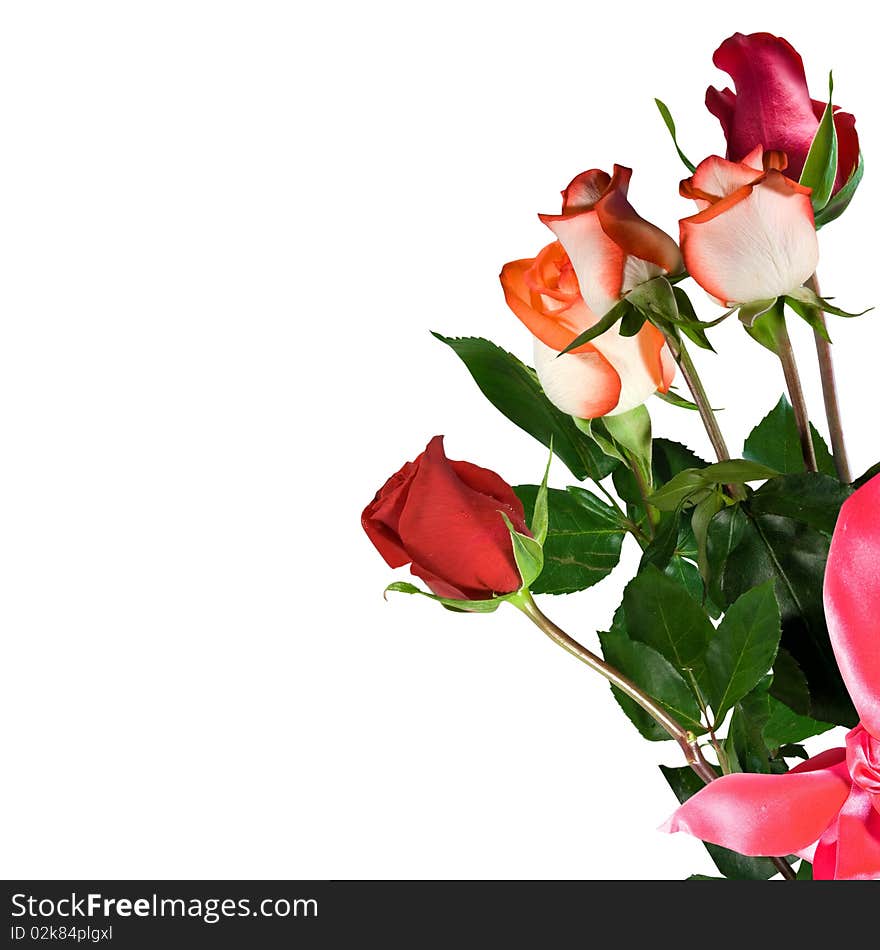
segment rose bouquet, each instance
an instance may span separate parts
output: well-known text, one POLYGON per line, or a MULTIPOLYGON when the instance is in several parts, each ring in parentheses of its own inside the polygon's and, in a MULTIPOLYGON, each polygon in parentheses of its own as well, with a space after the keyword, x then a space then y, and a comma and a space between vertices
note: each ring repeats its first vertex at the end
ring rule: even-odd
POLYGON ((681 756, 662 771, 681 805, 663 828, 700 837, 725 878, 880 879, 880 630, 873 612, 880 588, 880 466, 854 480, 847 461, 826 315, 851 318, 818 290, 819 230, 846 211, 864 171, 853 117, 828 101, 811 99, 800 56, 786 40, 766 34, 736 35, 721 44, 713 61, 731 75, 737 91, 709 89, 705 100, 727 138, 725 152, 692 164, 678 145, 672 114, 658 99, 658 107, 687 171, 679 192, 696 206, 679 224, 678 240, 638 215, 628 198, 631 169, 585 170, 564 189, 559 213, 539 215, 553 239, 533 257, 506 263, 500 277, 506 303, 532 336, 534 369, 485 339, 436 337, 457 353, 490 403, 562 461, 579 484, 562 490, 540 483, 512 487, 491 470, 447 458, 439 435, 386 482, 363 513, 363 529, 390 567, 409 567, 428 589, 398 580, 387 590, 428 597, 454 612, 487 612, 512 604, 564 649, 608 681, 618 704, 647 741, 675 741, 681 756), (787 394, 748 436, 741 457, 733 457, 688 348, 712 349, 712 327, 731 318, 778 359, 787 394), (642 549, 640 563, 608 630, 599 633, 600 657, 546 617, 534 596, 581 592, 613 571, 628 533, 642 549), (831 449, 810 423, 786 324, 804 319, 815 335, 831 449), (704 460, 679 443, 654 435, 646 402, 654 395, 700 415, 717 458, 704 460), (849 728, 844 746, 809 758, 802 742, 840 725, 849 728), (717 313, 698 316, 705 303, 717 313), (687 392, 673 387, 679 373, 687 392))

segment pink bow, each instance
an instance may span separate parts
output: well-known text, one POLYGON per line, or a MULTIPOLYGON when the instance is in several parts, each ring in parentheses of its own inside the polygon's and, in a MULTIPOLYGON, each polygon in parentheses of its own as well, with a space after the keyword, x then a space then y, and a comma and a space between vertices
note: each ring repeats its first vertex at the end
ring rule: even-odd
POLYGON ((824 599, 827 620, 835 656, 860 718, 860 724, 847 734, 845 748, 830 749, 782 775, 737 773, 713 781, 681 806, 661 829, 670 832, 681 831, 747 855, 778 856, 797 854, 813 862, 813 879, 880 879, 880 613, 880 475, 858 490, 842 507, 833 538, 825 574, 824 599))

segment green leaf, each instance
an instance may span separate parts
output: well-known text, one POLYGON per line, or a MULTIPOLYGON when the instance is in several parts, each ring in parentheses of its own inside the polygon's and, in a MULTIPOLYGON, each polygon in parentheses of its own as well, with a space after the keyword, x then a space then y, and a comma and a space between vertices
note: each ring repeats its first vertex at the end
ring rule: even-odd
POLYGON ((880 463, 876 463, 871 467, 865 473, 853 482, 853 489, 859 489, 870 481, 880 473, 880 463))
POLYGON ((773 665, 773 678, 768 690, 771 696, 790 708, 795 713, 805 716, 809 713, 811 706, 810 692, 806 677, 796 660, 784 647, 780 647, 773 665))
MULTIPOLYGON (((652 455, 652 468, 655 484, 661 485, 667 482, 680 472, 686 469, 705 466, 706 462, 682 444, 662 438, 653 440, 652 455)), ((619 466, 615 471, 613 477, 615 488, 622 499, 632 505, 641 505, 641 497, 636 480, 628 469, 619 466)))
POLYGON ((609 312, 599 319, 597 323, 587 329, 577 336, 558 354, 563 355, 589 342, 608 330, 630 313, 633 308, 631 304, 624 298, 617 303, 609 312))
POLYGON ((725 746, 731 758, 735 757, 740 771, 755 773, 769 773, 771 768, 770 761, 770 752, 764 739, 763 730, 769 716, 769 698, 764 687, 755 690, 744 697, 735 706, 725 746))
POLYGON ((697 492, 704 491, 706 487, 706 483, 702 475, 703 470, 695 469, 688 469, 677 474, 665 484, 649 496, 650 504, 662 511, 674 511, 690 500, 697 492))
POLYGON ((675 124, 670 111, 666 104, 659 99, 655 98, 656 105, 670 134, 679 157, 687 169, 692 173, 696 170, 696 166, 688 159, 679 146, 677 140, 677 136, 675 124))
POLYGON ((648 565, 628 584, 624 593, 623 603, 626 626, 630 638, 649 645, 661 654, 680 672, 688 671, 701 661, 714 630, 704 610, 685 589, 652 565, 648 565))
POLYGON ((839 217, 846 209, 854 196, 863 176, 864 170, 864 160, 860 151, 857 165, 847 182, 819 213, 815 215, 815 222, 817 230, 839 217))
POLYGON ((838 158, 838 140, 833 115, 832 95, 833 91, 833 76, 829 72, 829 94, 827 104, 809 150, 800 179, 800 184, 812 189, 811 201, 815 213, 825 207, 831 197, 837 174, 838 158))
POLYGON ((676 553, 664 568, 664 573, 685 589, 695 601, 702 604, 711 617, 717 616, 720 612, 707 596, 706 588, 698 567, 690 560, 676 553))
POLYGON ((769 671, 776 656, 781 634, 780 615, 774 592, 774 584, 772 580, 742 594, 728 609, 715 634, 710 641, 698 674, 698 680, 713 711, 716 724, 720 724, 727 712, 754 688, 769 671))
POLYGON ((697 548, 697 561, 701 575, 705 578, 709 578, 709 569, 707 551, 707 537, 711 522, 716 515, 724 506, 724 501, 720 491, 714 491, 701 500, 695 507, 692 515, 691 526, 697 548))
POLYGON ((714 881, 725 880, 725 878, 721 878, 717 877, 699 874, 694 874, 689 876, 686 880, 689 881, 714 881))
MULTIPOLYGON (((793 409, 784 394, 775 407, 753 430, 746 440, 743 452, 744 457, 767 465, 779 472, 787 474, 806 471, 793 409)), ((819 469, 822 473, 837 477, 833 459, 824 440, 815 428, 810 426, 819 469)))
POLYGON ((730 553, 738 546, 747 527, 747 518, 738 505, 724 509, 719 512, 710 524, 707 536, 707 563, 709 576, 707 582, 708 594, 714 602, 724 605, 726 601, 721 586, 725 566, 730 553))
MULTIPOLYGON (((542 573, 530 587, 535 594, 562 594, 587 589, 606 577, 618 563, 625 531, 620 522, 619 514, 602 500, 584 489, 575 487, 566 491, 548 489, 548 531, 543 547, 544 565, 542 573)), ((522 502, 528 519, 534 508, 539 486, 521 484, 513 489, 522 502)))
MULTIPOLYGON (((698 735, 706 730, 700 720, 700 709, 692 693, 682 677, 663 656, 646 644, 629 639, 623 632, 599 633, 603 654, 607 661, 663 706, 682 726, 698 735)), ((669 740, 670 736, 646 711, 627 695, 612 686, 612 691, 620 706, 645 738, 651 741, 669 740)))
POLYGON ((733 459, 713 463, 702 470, 702 476, 708 484, 743 483, 771 478, 779 474, 777 470, 769 466, 753 460, 745 459, 733 459))
POLYGON ((457 612, 467 612, 486 613, 493 612, 508 598, 505 596, 484 600, 474 601, 445 598, 423 591, 413 584, 406 582, 394 582, 386 587, 385 592, 395 592, 421 595, 437 602, 457 612))
POLYGON ((502 511, 500 513, 510 534, 514 558, 522 581, 522 587, 530 589, 542 572, 544 564, 543 548, 535 539, 519 532, 515 529, 507 514, 502 511))
POLYGON ((763 734, 768 746, 773 750, 789 744, 799 743, 813 736, 820 735, 834 728, 834 724, 815 720, 810 717, 799 715, 783 703, 769 695, 768 718, 763 728, 763 734))
POLYGON ((690 503, 699 504, 706 496, 707 490, 718 484, 741 483, 769 478, 778 474, 775 470, 752 461, 739 459, 722 461, 699 469, 687 469, 679 473, 650 496, 648 500, 656 508, 666 511, 673 510, 684 504, 690 503))
POLYGON ((799 472, 770 479, 761 486, 750 500, 750 508, 753 513, 782 515, 832 535, 842 505, 852 493, 852 489, 832 476, 813 472, 799 472))
POLYGON ((802 860, 797 872, 796 879, 799 880, 806 880, 813 881, 813 868, 811 863, 805 860, 802 860))
POLYGON ((822 594, 823 576, 829 548, 829 538, 811 527, 783 516, 752 513, 743 505, 747 520, 737 545, 727 557, 721 582, 724 606, 730 604, 747 591, 773 579, 782 618, 782 645, 790 652, 806 675, 811 697, 811 715, 818 719, 845 725, 855 725, 856 716, 836 664, 825 621, 822 594))
POLYGON ((552 441, 553 450, 577 479, 591 478, 597 481, 611 473, 616 463, 607 458, 593 442, 579 431, 571 417, 558 410, 547 398, 541 389, 534 370, 491 342, 480 338, 449 338, 433 333, 436 338, 450 347, 464 362, 483 394, 507 418, 535 438, 549 449, 552 441))
POLYGON ((678 545, 681 520, 681 510, 677 509, 664 519, 656 530, 653 538, 643 552, 640 564, 640 569, 646 565, 651 564, 661 570, 665 570, 675 553, 678 545))
MULTIPOLYGON (((777 873, 775 866, 768 858, 748 857, 712 844, 704 844, 719 871, 728 879, 768 880, 777 873)), ((673 768, 660 765, 661 770, 679 802, 683 803, 703 787, 703 782, 688 766, 673 768)))

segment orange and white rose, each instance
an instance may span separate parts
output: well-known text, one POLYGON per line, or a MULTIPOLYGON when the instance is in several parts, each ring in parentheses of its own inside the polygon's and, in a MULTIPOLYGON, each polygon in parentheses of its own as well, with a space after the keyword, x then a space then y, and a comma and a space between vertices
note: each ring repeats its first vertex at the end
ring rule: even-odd
POLYGON ((559 354, 578 335, 598 322, 599 318, 587 305, 581 294, 571 261, 560 243, 554 241, 532 259, 517 260, 504 265, 501 281, 508 306, 533 334, 535 367, 546 395, 560 410, 580 418, 594 418, 622 413, 637 407, 657 391, 667 392, 674 376, 675 365, 660 331, 646 323, 634 337, 623 337, 616 326, 565 355, 559 354))

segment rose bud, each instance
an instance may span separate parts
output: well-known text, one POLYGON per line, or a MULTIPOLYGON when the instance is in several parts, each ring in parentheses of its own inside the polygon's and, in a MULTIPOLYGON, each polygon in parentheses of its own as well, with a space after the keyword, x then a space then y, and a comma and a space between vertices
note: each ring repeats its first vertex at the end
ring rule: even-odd
POLYGON ((523 506, 509 485, 496 473, 465 461, 451 461, 445 456, 442 436, 435 436, 420 456, 405 465, 385 483, 362 514, 362 525, 368 536, 390 567, 395 568, 411 563, 411 573, 422 579, 437 596, 459 600, 483 600, 518 590, 522 584, 513 553, 511 535, 502 515, 506 515, 517 532, 531 536, 525 522, 523 506))
POLYGON ((558 355, 578 335, 599 321, 581 296, 576 275, 568 256, 559 241, 543 248, 536 258, 513 261, 504 266, 500 277, 507 304, 533 335, 535 367, 546 395, 563 412, 586 419, 626 412, 640 405, 654 393, 668 391, 675 372, 675 365, 661 332, 647 322, 634 337, 622 337, 617 325, 565 355, 558 355))
POLYGON ((613 177, 596 168, 578 175, 563 192, 563 209, 560 215, 539 215, 540 219, 554 232, 571 260, 580 289, 586 303, 598 318, 607 314, 625 294, 640 284, 661 275, 680 272, 682 265, 681 255, 675 241, 663 231, 641 218, 626 198, 632 170, 615 164, 613 177))
POLYGON ((680 194, 694 200, 701 212, 680 221, 681 247, 687 269, 698 283, 725 307, 774 299, 797 290, 815 271, 819 254, 809 190, 784 175, 786 156, 779 152, 765 152, 759 145, 741 162, 730 162, 714 155, 701 162, 692 176, 681 183, 680 194))
MULTIPOLYGON (((812 142, 826 106, 825 102, 813 100, 809 93, 801 56, 785 39, 766 33, 746 35, 738 33, 725 40, 715 52, 713 62, 732 77, 737 90, 709 88, 706 95, 706 107, 720 120, 727 142, 727 159, 741 161, 757 146, 785 152, 788 157, 787 176, 795 180, 800 178, 812 142)), ((838 139, 838 163, 834 190, 835 194, 846 183, 856 168, 859 158, 859 142, 853 115, 835 110, 834 121, 838 139)))

